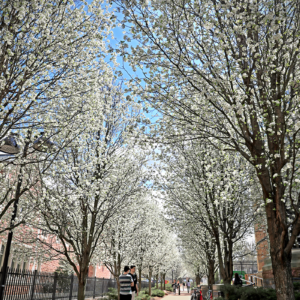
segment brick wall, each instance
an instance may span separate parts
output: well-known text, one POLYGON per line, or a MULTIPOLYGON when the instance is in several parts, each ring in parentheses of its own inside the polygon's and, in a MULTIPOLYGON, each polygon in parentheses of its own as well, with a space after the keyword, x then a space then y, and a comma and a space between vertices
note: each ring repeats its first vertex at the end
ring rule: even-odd
MULTIPOLYGON (((8 266, 15 268, 31 270, 31 271, 36 270, 43 272, 52 273, 56 271, 59 266, 59 256, 57 256, 54 250, 51 251, 40 248, 35 247, 35 244, 25 243, 27 236, 31 236, 38 235, 39 238, 44 240, 55 248, 59 248, 62 246, 55 236, 48 234, 43 233, 37 229, 28 228, 27 226, 20 226, 17 231, 15 235, 12 246, 11 250, 11 254, 8 266), (24 237, 23 239, 24 243, 20 242, 16 243, 16 241, 22 240, 20 236, 24 237), (14 249, 16 249, 20 252, 14 252, 14 249), (50 258, 55 256, 55 260, 50 258), (26 255, 23 254, 26 252, 26 255)), ((111 274, 107 268, 99 263, 98 265, 89 267, 88 276, 90 277, 107 278, 111 278, 111 274)), ((6 232, 0 238, 0 268, 2 267, 2 263, 4 255, 6 243, 6 232)))
POLYGON ((257 247, 257 262, 258 272, 262 272, 262 267, 263 269, 265 259, 269 256, 268 242, 266 238, 267 235, 266 234, 265 228, 261 227, 263 226, 258 227, 258 225, 255 225, 255 240, 257 247))
POLYGON ((91 266, 89 267, 88 276, 89 277, 108 278, 107 279, 111 278, 111 274, 107 268, 103 265, 100 264, 96 266, 91 266))

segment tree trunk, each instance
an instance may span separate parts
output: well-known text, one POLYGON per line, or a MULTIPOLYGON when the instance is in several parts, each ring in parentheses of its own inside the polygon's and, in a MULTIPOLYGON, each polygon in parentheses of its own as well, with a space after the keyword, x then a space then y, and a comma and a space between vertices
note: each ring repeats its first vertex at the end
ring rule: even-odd
POLYGON ((80 300, 84 300, 85 298, 85 280, 83 279, 84 280, 79 279, 78 282, 78 292, 77 299, 80 300))
POLYGON ((288 254, 282 250, 283 245, 287 245, 288 241, 288 235, 286 234, 283 243, 281 237, 284 231, 280 224, 268 217, 274 212, 267 211, 271 208, 266 208, 268 219, 267 218, 268 226, 268 230, 270 242, 270 253, 275 284, 275 288, 277 293, 277 300, 293 300, 295 299, 293 287, 291 265, 291 252, 288 254))
MULTIPOLYGON (((225 248, 226 249, 222 249, 220 244, 219 237, 218 235, 215 235, 216 241, 217 250, 219 263, 220 273, 222 279, 224 284, 231 284, 232 277, 232 273, 230 276, 230 257, 229 259, 230 254, 226 248, 227 248, 227 244, 225 244, 223 248, 225 248)), ((224 243, 226 243, 225 240, 224 243)))
POLYGON ((138 270, 139 274, 138 280, 139 284, 139 291, 141 291, 141 284, 142 270, 142 266, 139 266, 138 270))
POLYGON ((210 286, 214 284, 215 284, 214 272, 215 268, 214 264, 214 260, 210 260, 209 262, 208 269, 208 285, 210 285, 210 286))
POLYGON ((160 289, 163 290, 162 286, 163 282, 163 276, 161 272, 160 275, 160 281, 161 279, 160 289))
POLYGON ((152 269, 150 266, 149 271, 149 296, 151 296, 151 287, 152 281, 151 283, 152 277, 152 269))
POLYGON ((197 286, 200 285, 200 277, 198 273, 196 276, 196 284, 197 286))
POLYGON ((116 278, 117 285, 118 299, 119 300, 120 300, 120 286, 119 277, 116 278))
POLYGON ((265 207, 270 245, 270 253, 277 297, 278 300, 293 300, 295 299, 293 287, 291 267, 291 241, 289 242, 287 223, 287 215, 285 203, 281 201, 284 196, 284 187, 280 176, 275 178, 276 184, 276 188, 271 184, 272 180, 270 180, 268 172, 263 172, 258 175, 262 188, 264 201, 267 203, 265 207), (272 200, 270 203, 268 199, 272 200))
POLYGON ((277 299, 284 300, 293 300, 295 299, 294 295, 293 284, 291 273, 291 258, 284 254, 283 263, 281 264, 280 260, 273 257, 272 258, 272 264, 275 284, 277 295, 277 299))
POLYGON ((165 278, 166 274, 164 272, 163 276, 164 284, 163 282, 164 286, 164 290, 166 290, 165 285, 165 278))
POLYGON ((156 278, 156 289, 158 289, 158 281, 159 275, 157 273, 156 278))

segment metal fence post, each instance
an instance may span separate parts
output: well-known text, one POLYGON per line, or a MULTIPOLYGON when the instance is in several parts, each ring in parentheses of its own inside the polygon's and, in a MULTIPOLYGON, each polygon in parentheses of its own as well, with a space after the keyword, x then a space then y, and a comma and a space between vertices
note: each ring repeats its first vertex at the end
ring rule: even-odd
POLYGON ((95 298, 96 284, 96 275, 94 278, 94 283, 93 296, 93 300, 95 298))
POLYGON ((70 289, 69 296, 69 300, 72 300, 72 294, 73 286, 74 274, 71 275, 70 289))
POLYGON ((58 274, 56 271, 54 274, 53 292, 52 295, 52 300, 55 300, 56 289, 57 281, 58 274))
POLYGON ((31 292, 30 299, 32 300, 34 296, 35 281, 36 279, 37 270, 34 270, 34 274, 33 277, 34 275, 33 279, 31 292))
POLYGON ((103 297, 104 293, 104 283, 105 281, 103 276, 102 283, 102 292, 101 296, 103 297))

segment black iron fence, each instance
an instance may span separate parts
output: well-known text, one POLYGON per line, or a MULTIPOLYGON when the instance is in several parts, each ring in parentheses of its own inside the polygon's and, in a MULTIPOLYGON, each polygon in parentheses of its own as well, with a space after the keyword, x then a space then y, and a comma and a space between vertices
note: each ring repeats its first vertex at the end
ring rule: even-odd
MULTIPOLYGON (((4 300, 71 300, 77 298, 78 284, 78 279, 76 275, 68 275, 56 273, 45 273, 34 271, 22 271, 13 269, 9 269, 8 271, 4 293, 4 300)), ((103 278, 89 277, 87 279, 85 297, 88 298, 103 297, 107 293, 109 288, 117 288, 117 284, 116 280, 103 278)), ((144 288, 149 286, 149 282, 142 282, 142 287, 144 288)), ((0 272, 0 276, 2 276, 2 272, 0 272)))
POLYGON ((233 261, 233 270, 236 271, 243 271, 250 274, 257 273, 257 261, 255 260, 246 260, 244 261, 233 261))

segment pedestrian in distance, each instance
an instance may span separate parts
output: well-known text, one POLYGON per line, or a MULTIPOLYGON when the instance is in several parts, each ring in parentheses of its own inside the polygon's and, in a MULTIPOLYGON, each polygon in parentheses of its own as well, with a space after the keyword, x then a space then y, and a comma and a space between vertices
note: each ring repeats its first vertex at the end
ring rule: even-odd
POLYGON ((176 281, 175 278, 172 284, 173 291, 176 296, 176 288, 177 284, 176 286, 176 281))
POLYGON ((179 296, 180 294, 180 281, 178 280, 177 282, 178 294, 179 296))
POLYGON ((232 283, 236 286, 242 286, 242 280, 240 278, 238 273, 235 273, 234 283, 232 283))
POLYGON ((200 292, 199 290, 200 296, 199 300, 203 300, 202 287, 200 285, 200 292))
POLYGON ((132 294, 132 298, 130 299, 134 300, 135 299, 135 295, 138 296, 138 289, 137 280, 137 276, 135 272, 135 268, 136 268, 134 265, 130 267, 130 270, 129 275, 132 277, 134 284, 131 288, 132 294))
POLYGON ((132 296, 132 292, 131 288, 134 286, 134 282, 132 278, 129 274, 130 269, 129 266, 125 266, 124 269, 124 273, 119 276, 120 292, 120 300, 131 300, 132 296))
POLYGON ((187 284, 186 282, 187 288, 187 292, 190 293, 190 287, 191 285, 189 279, 187 279, 187 284))
POLYGON ((184 292, 185 283, 184 281, 182 284, 182 288, 184 292))

